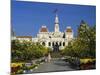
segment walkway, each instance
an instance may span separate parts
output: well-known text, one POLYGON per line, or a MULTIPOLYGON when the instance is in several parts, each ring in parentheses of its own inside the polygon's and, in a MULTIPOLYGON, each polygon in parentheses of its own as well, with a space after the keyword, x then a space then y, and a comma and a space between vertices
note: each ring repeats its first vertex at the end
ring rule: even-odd
POLYGON ((66 62, 61 60, 62 59, 52 59, 50 63, 46 63, 39 65, 39 67, 37 69, 33 70, 33 73, 42 72, 48 72, 61 71, 70 71, 75 69, 73 69, 68 65, 70 64, 66 62))

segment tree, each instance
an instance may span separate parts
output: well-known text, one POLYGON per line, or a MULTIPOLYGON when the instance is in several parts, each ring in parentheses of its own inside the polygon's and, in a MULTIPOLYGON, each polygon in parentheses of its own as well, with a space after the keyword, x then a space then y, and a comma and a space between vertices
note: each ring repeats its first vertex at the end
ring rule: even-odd
POLYGON ((76 38, 82 39, 79 41, 83 43, 80 45, 86 45, 85 48, 85 50, 89 50, 87 52, 89 53, 87 54, 93 57, 95 57, 95 52, 96 46, 95 48, 96 44, 95 46, 96 39, 95 41, 96 37, 95 39, 96 35, 96 33, 95 29, 96 31, 95 26, 90 26, 86 23, 82 21, 81 20, 81 24, 79 28, 78 29, 78 37, 76 38))
POLYGON ((12 44, 11 48, 12 58, 13 61, 13 59, 16 60, 25 60, 23 61, 31 60, 42 57, 46 54, 48 53, 48 48, 44 47, 45 46, 38 44, 40 43, 36 44, 34 43, 29 41, 25 41, 21 42, 17 40, 12 40, 11 44, 12 42, 11 46, 12 44))
POLYGON ((77 36, 73 41, 68 44, 69 45, 65 47, 64 51, 65 55, 67 55, 77 57, 83 58, 88 57, 94 57, 95 59, 95 55, 96 51, 95 52, 96 48, 95 44, 96 40, 96 35, 95 26, 90 26, 85 22, 82 20, 79 27, 78 28, 78 32, 77 36))

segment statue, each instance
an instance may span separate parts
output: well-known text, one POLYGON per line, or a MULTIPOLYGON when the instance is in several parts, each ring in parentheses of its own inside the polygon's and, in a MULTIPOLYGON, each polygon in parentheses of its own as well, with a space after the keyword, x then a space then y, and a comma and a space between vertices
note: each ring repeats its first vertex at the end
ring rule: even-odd
POLYGON ((50 53, 48 53, 47 62, 50 62, 51 61, 51 57, 50 53))

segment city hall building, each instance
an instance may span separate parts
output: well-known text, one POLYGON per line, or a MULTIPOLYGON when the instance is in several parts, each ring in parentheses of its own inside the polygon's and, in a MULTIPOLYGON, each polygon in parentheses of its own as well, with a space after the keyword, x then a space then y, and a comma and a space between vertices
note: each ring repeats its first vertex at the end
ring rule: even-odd
POLYGON ((12 36, 12 40, 16 39, 21 41, 26 40, 27 41, 31 41, 35 43, 38 43, 36 42, 41 43, 39 44, 46 46, 44 47, 48 47, 54 49, 52 48, 56 47, 60 49, 64 49, 63 48, 68 45, 68 42, 72 41, 74 37, 73 36, 73 31, 71 27, 69 26, 66 27, 64 32, 61 32, 59 26, 59 18, 57 14, 56 13, 54 24, 54 31, 53 32, 49 32, 49 30, 46 26, 46 25, 41 26, 40 30, 39 28, 39 33, 35 36, 37 37, 27 36, 12 36))

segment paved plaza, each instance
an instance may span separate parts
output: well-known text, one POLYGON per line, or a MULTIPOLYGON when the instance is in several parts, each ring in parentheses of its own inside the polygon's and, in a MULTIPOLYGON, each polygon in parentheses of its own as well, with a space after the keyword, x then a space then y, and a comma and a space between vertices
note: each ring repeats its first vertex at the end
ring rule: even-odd
POLYGON ((32 74, 33 73, 45 72, 49 72, 62 71, 71 71, 76 69, 72 69, 69 64, 69 63, 66 62, 60 59, 52 59, 51 62, 49 62, 39 65, 39 67, 37 69, 33 70, 32 74))

